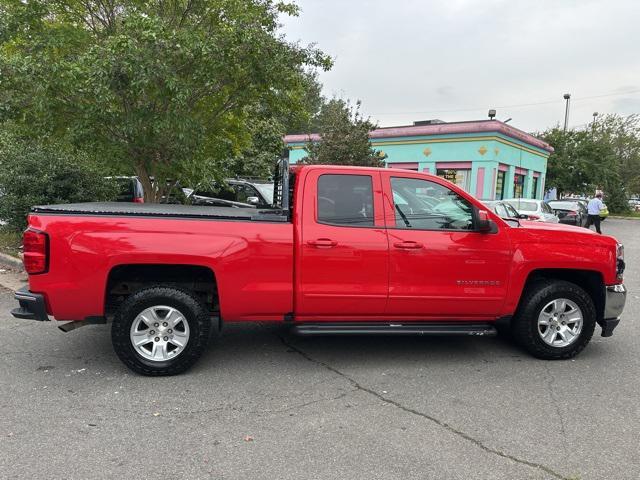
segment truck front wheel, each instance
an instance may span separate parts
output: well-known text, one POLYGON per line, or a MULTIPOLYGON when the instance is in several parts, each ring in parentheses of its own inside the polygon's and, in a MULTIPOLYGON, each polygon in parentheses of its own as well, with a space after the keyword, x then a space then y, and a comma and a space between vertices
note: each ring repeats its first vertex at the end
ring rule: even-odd
POLYGON ((117 310, 112 327, 112 342, 115 352, 127 367, 138 373, 151 376, 172 375, 183 372, 192 366, 199 358, 206 348, 210 334, 211 324, 206 306, 199 298, 188 292, 170 287, 155 286, 143 289, 128 297, 117 310))
POLYGON ((565 359, 572 358, 585 348, 593 334, 596 322, 596 313, 594 304, 590 296, 580 287, 572 283, 560 280, 543 280, 535 283, 527 289, 512 323, 512 330, 515 340, 533 356, 543 359, 565 359))

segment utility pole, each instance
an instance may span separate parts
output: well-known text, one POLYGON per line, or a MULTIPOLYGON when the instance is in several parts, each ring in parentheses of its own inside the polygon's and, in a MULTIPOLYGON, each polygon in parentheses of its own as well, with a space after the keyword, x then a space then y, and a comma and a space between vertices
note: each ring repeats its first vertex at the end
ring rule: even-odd
POLYGON ((593 114, 592 131, 593 132, 595 132, 596 120, 597 120, 598 112, 594 112, 593 114))
POLYGON ((570 93, 566 93, 562 96, 566 101, 565 117, 564 124, 564 132, 566 132, 568 127, 568 122, 570 103, 570 97, 571 97, 570 93))

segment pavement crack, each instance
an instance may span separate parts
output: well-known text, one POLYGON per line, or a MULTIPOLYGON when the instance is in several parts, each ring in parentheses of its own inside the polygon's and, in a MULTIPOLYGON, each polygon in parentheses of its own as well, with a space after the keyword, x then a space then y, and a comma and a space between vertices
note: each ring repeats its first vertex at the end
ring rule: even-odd
MULTIPOLYGON (((544 365, 547 372, 547 385, 550 396, 556 412, 556 414, 560 421, 560 428, 563 438, 567 439, 567 434, 565 426, 564 420, 559 404, 558 400, 556 397, 554 388, 555 378, 552 373, 547 362, 544 365)), ((562 442, 565 453, 568 455, 567 447, 566 446, 566 442, 562 442)))
POLYGON ((560 480, 570 480, 570 477, 566 477, 545 465, 520 458, 489 446, 465 432, 456 428, 442 420, 428 414, 406 406, 395 400, 388 398, 374 390, 361 384, 356 380, 348 375, 327 363, 313 357, 288 341, 281 334, 274 333, 280 340, 283 345, 301 356, 308 361, 313 363, 326 369, 345 379, 356 389, 369 394, 387 404, 395 407, 405 412, 425 419, 445 429, 456 436, 474 445, 484 451, 493 455, 504 458, 518 464, 540 470, 560 480))

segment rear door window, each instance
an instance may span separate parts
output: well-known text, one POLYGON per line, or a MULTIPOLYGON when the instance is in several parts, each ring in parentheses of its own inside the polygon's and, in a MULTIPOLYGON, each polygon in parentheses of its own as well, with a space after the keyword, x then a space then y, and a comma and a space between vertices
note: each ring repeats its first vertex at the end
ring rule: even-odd
POLYGON ((374 227, 373 184, 371 175, 324 174, 319 177, 318 181, 317 200, 318 222, 333 225, 374 227))

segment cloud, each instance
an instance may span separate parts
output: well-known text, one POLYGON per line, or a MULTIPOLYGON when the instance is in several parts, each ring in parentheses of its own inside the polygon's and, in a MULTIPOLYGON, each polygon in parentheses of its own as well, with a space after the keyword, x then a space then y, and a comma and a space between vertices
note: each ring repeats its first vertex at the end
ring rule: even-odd
POLYGON ((363 113, 370 115, 382 125, 407 124, 416 119, 437 117, 448 121, 486 118, 487 109, 497 106, 518 106, 498 109, 498 118, 513 117, 512 125, 528 131, 542 130, 563 120, 564 108, 563 93, 570 92, 574 100, 570 123, 574 125, 589 123, 593 112, 626 114, 640 111, 635 95, 626 94, 634 89, 640 75, 637 48, 640 43, 640 3, 635 0, 539 0, 535 2, 449 0, 357 1, 331 0, 298 0, 302 10, 301 18, 284 20, 284 31, 289 39, 313 42, 336 59, 334 68, 320 77, 328 94, 339 92, 340 96, 363 100, 363 113), (598 98, 580 99, 612 93, 621 94, 598 98))

